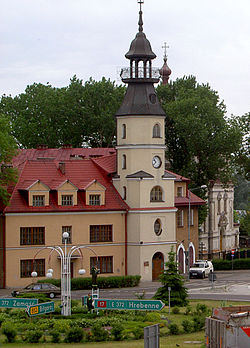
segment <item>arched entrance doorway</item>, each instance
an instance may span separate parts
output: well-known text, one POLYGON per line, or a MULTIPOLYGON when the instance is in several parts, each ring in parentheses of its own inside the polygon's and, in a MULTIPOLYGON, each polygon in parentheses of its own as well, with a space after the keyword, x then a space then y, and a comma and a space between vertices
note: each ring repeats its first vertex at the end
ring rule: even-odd
POLYGON ((179 248, 178 253, 178 265, 179 271, 180 273, 184 273, 184 252, 183 248, 179 248))
POLYGON ((159 276, 164 269, 164 257, 162 253, 160 252, 156 252, 158 253, 155 253, 152 259, 152 280, 158 280, 159 278, 159 276))

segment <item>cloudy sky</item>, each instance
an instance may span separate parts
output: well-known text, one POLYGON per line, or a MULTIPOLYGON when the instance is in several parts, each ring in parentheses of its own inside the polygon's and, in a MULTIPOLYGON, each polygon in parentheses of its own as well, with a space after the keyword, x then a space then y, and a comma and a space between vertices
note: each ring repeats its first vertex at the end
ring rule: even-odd
MULTIPOLYGON (((0 16, 0 95, 7 94, 15 95, 24 91, 26 86, 35 82, 50 83, 56 87, 66 86, 74 74, 85 81, 90 77, 99 80, 102 76, 118 82, 119 68, 129 64, 124 56, 138 29, 138 5, 136 0, 2 0, 0 16)), ((145 0, 143 7, 144 30, 157 56, 153 65, 160 67, 163 62, 163 42, 169 44, 168 55, 168 64, 172 71, 172 80, 185 75, 195 75, 200 83, 209 83, 219 94, 226 104, 228 114, 241 115, 250 111, 250 0, 145 0)))

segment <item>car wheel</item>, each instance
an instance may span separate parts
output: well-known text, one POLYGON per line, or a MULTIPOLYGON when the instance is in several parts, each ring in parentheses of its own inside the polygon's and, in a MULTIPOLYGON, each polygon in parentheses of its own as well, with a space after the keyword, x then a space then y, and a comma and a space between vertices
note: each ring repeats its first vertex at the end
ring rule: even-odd
POLYGON ((53 292, 49 294, 49 296, 52 300, 55 296, 55 295, 53 292))

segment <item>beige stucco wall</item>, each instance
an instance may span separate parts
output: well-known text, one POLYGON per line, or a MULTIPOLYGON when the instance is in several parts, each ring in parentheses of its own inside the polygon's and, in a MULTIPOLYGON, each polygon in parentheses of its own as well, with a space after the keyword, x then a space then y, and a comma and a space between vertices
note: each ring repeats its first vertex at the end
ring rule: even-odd
POLYGON ((175 212, 158 212, 153 213, 151 212, 144 213, 146 212, 130 213, 128 215, 128 274, 141 274, 142 279, 143 281, 152 280, 152 258, 156 252, 161 252, 164 256, 164 261, 166 261, 168 253, 171 249, 171 246, 175 246, 176 237, 175 218, 175 212), (158 217, 162 223, 162 232, 160 236, 157 236, 154 232, 154 222, 158 217), (149 264, 145 267, 145 262, 149 264))
POLYGON ((131 116, 126 117, 117 117, 117 145, 132 144, 161 144, 165 142, 165 129, 164 125, 165 117, 157 116, 158 117, 146 116, 137 116, 139 117, 131 116), (152 138, 153 132, 153 128, 156 123, 160 125, 161 131, 161 138, 152 138), (124 140, 122 137, 122 126, 124 123, 126 126, 126 137, 124 140))
MULTIPOLYGON (((119 213, 83 214, 65 214, 59 214, 21 215, 7 214, 6 219, 6 287, 17 287, 29 284, 33 280, 30 278, 20 278, 20 259, 33 259, 37 252, 44 247, 43 245, 37 246, 20 246, 20 227, 38 227, 45 226, 45 246, 62 245, 62 226, 72 226, 72 245, 81 245, 88 246, 96 252, 92 252, 86 248, 82 249, 83 255, 83 266, 86 270, 86 276, 90 276, 90 257, 95 255, 95 253, 99 256, 113 256, 113 271, 112 275, 125 275, 125 250, 124 246, 125 234, 125 214, 119 213), (113 243, 90 243, 89 238, 89 225, 102 225, 109 224, 113 225, 113 243), (111 245, 116 242, 115 246, 111 245)), ((54 251, 51 261, 51 266, 54 270, 54 278, 60 278, 60 263, 54 251)), ((46 258, 46 271, 48 268, 48 262, 49 250, 45 249, 39 253, 35 258, 46 258)), ((74 276, 78 276, 78 269, 82 267, 79 259, 74 259, 74 276)))

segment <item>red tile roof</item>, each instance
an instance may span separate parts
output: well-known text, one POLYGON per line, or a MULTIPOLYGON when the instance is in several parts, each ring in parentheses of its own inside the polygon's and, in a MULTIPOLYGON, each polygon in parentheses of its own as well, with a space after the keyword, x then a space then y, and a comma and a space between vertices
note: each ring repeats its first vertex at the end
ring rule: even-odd
MULTIPOLYGON (((195 193, 190 192, 190 205, 193 206, 200 205, 204 205, 207 203, 204 200, 194 194, 195 193)), ((175 205, 176 207, 183 206, 188 206, 189 204, 189 198, 187 197, 175 197, 175 205)))
POLYGON ((44 160, 42 159, 62 161, 73 159, 80 159, 97 158, 116 154, 116 150, 113 148, 57 148, 53 149, 44 148, 40 149, 24 149, 20 150, 17 156, 13 160, 13 164, 15 167, 19 166, 27 160, 44 160))
POLYGON ((114 187, 109 179, 94 162, 92 159, 87 159, 83 160, 65 160, 65 173, 63 174, 58 168, 58 162, 50 160, 28 160, 19 169, 20 173, 19 180, 12 195, 9 206, 5 208, 5 213, 14 212, 42 212, 75 211, 94 211, 117 210, 123 210, 128 209, 127 205, 122 199, 114 187), (84 191, 78 191, 78 202, 77 206, 58 206, 56 200, 56 192, 52 192, 67 180, 68 180, 80 190, 83 190, 91 181, 96 180, 106 188, 105 195, 105 205, 101 206, 89 206, 85 204, 84 191), (37 180, 39 180, 44 184, 48 186, 52 191, 50 194, 50 205, 45 207, 29 207, 28 204, 27 199, 23 193, 27 188, 37 180))

